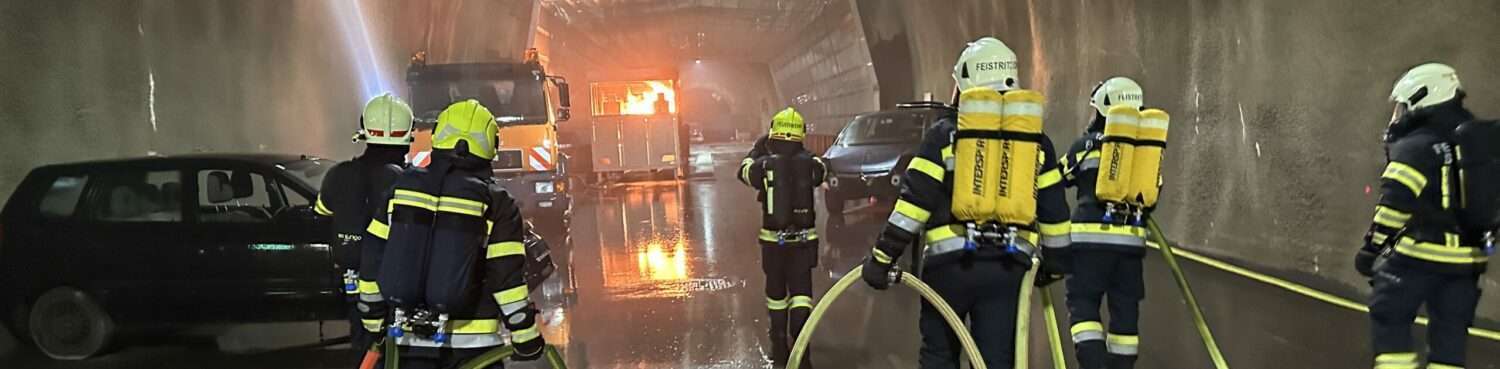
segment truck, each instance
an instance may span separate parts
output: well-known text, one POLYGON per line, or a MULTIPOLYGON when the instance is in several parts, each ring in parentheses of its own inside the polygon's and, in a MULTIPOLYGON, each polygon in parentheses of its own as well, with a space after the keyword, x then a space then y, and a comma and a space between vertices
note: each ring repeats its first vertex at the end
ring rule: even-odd
POLYGON ((412 108, 419 120, 435 120, 438 114, 453 102, 474 98, 490 110, 499 125, 499 150, 493 164, 494 177, 521 203, 522 210, 544 236, 558 235, 565 238, 571 220, 572 204, 567 169, 567 158, 559 152, 557 124, 570 119, 569 85, 563 76, 549 75, 534 53, 529 51, 524 60, 474 63, 428 64, 424 54, 419 52, 412 57, 406 76, 412 108))
POLYGON ((596 178, 600 181, 627 179, 677 179, 688 173, 687 147, 688 143, 687 132, 678 115, 676 79, 645 80, 594 82, 590 83, 592 137, 591 162, 596 178))

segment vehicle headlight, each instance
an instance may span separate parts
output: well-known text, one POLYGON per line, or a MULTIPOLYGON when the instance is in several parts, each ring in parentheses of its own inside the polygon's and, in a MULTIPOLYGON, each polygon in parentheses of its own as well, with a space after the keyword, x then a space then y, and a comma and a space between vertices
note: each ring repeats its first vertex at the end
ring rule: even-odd
POLYGON ((552 193, 555 191, 555 187, 554 183, 550 182, 535 182, 534 187, 535 193, 541 194, 552 193))

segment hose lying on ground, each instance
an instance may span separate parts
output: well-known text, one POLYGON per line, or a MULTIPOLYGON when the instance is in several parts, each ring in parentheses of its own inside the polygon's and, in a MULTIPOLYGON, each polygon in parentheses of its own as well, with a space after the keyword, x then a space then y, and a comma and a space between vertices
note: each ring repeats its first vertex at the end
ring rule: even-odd
POLYGON ((1151 241, 1158 244, 1164 258, 1172 272, 1175 280, 1183 296, 1185 301, 1192 313, 1193 321, 1214 364, 1216 369, 1228 369, 1228 366, 1216 342, 1213 337, 1202 311, 1195 297, 1192 292, 1185 276, 1176 260, 1172 247, 1166 240, 1163 233, 1155 220, 1148 217, 1147 221, 1151 241))
MULTIPOLYGON (((957 335, 973 369, 987 369, 976 345, 965 324, 945 301, 930 287, 911 274, 902 271, 901 283, 915 290, 928 302, 936 308, 957 335)), ((839 280, 838 280, 814 308, 793 346, 787 369, 795 369, 799 368, 810 340, 820 320, 827 310, 852 284, 861 279, 863 265, 859 265, 839 280)), ((1025 361, 1017 359, 1018 363, 1025 361)))

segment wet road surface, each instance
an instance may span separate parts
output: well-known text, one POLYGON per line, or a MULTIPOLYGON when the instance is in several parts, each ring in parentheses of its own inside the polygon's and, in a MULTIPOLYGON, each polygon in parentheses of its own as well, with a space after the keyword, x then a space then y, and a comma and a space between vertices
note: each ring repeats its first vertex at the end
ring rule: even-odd
MULTIPOLYGON (((561 348, 571 368, 768 368, 767 325, 758 247, 754 239, 760 221, 752 192, 732 178, 744 146, 701 147, 694 159, 702 173, 688 180, 625 184, 594 188, 580 195, 574 212, 572 245, 553 246, 561 272, 539 293, 549 342, 561 348)), ((1186 270, 1229 363, 1236 368, 1368 368, 1367 322, 1365 316, 1187 261, 1186 270)), ((217 337, 134 340, 109 355, 83 362, 54 362, 5 338, 0 340, 0 368, 348 368, 344 346, 296 347, 319 340, 317 323, 226 326, 217 337)), ((907 368, 915 366, 917 295, 902 288, 876 294, 860 285, 850 290, 825 319, 813 343, 815 366, 830 368, 907 368)), ((1143 307, 1141 368, 1196 368, 1211 367, 1165 265, 1155 253, 1147 257, 1148 300, 1143 307)), ((824 241, 814 279, 815 291, 823 291, 865 256, 889 207, 876 205, 847 216, 850 225, 823 229, 824 241)), ((1500 343, 1473 339, 1470 368, 1500 368, 1500 343)), ((1032 365, 1047 365, 1046 340, 1039 312, 1033 314, 1032 365)), ((323 336, 330 337, 347 328, 331 321, 322 327, 323 336)), ((1063 292, 1060 283, 1051 290, 1061 303, 1063 292)), ((529 363, 512 367, 535 368, 541 365, 529 363)))

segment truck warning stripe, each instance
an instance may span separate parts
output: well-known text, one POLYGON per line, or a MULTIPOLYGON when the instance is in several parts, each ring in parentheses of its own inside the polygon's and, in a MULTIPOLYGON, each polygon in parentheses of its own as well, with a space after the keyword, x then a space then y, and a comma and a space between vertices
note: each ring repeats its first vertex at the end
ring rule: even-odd
POLYGON ((545 147, 533 147, 528 153, 530 167, 535 170, 549 170, 552 166, 550 153, 546 149, 545 147))

